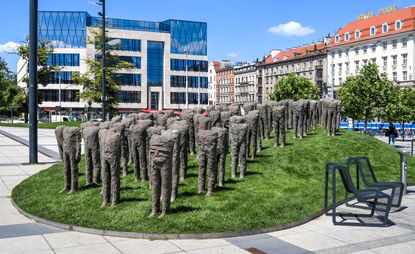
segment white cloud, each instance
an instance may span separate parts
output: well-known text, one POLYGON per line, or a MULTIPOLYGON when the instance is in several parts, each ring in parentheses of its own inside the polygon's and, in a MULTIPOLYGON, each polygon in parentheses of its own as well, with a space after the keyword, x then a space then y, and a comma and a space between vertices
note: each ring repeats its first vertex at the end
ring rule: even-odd
POLYGON ((234 52, 231 52, 227 55, 230 57, 235 58, 239 57, 239 54, 238 54, 234 52))
POLYGON ((12 41, 10 41, 4 44, 0 44, 0 53, 16 53, 18 48, 21 45, 17 43, 12 41))
POLYGON ((290 21, 290 22, 284 24, 280 24, 276 26, 270 27, 268 30, 268 32, 275 34, 286 36, 305 36, 313 33, 316 31, 311 27, 305 27, 303 26, 299 23, 294 21, 290 21))

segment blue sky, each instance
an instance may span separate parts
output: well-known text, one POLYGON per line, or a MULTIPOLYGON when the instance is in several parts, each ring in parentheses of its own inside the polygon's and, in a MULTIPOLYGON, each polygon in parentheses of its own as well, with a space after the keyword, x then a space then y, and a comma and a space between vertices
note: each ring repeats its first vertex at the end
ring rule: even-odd
MULTIPOLYGON (((396 4, 400 8, 415 5, 415 1, 403 0, 384 0, 380 1, 370 0, 347 0, 339 1, 317 0, 313 1, 303 0, 280 1, 276 0, 208 0, 204 1, 188 0, 107 0, 107 16, 117 18, 135 19, 157 21, 169 19, 184 19, 208 22, 208 52, 209 60, 215 60, 230 59, 234 61, 253 60, 261 58, 274 48, 283 49, 321 40, 325 35, 332 34, 339 28, 351 21, 355 20, 357 15, 369 11, 377 13, 379 9, 396 4)), ((28 33, 28 7, 29 0, 2 0, 0 11, 0 56, 6 59, 11 70, 15 71, 17 59, 15 55, 6 54, 13 42, 22 42, 28 33)), ((90 4, 88 0, 39 0, 39 10, 84 10, 95 16, 99 9, 90 4)))

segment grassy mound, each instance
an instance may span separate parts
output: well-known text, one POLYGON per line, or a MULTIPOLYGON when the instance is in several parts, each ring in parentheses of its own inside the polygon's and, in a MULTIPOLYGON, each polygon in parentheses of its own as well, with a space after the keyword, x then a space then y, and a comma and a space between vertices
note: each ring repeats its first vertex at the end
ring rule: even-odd
MULTIPOLYGON (((211 198, 197 194, 197 165, 195 157, 190 158, 190 177, 180 184, 179 197, 172 205, 171 214, 163 218, 148 219, 151 209, 151 193, 148 187, 148 183, 134 182, 132 172, 121 181, 121 203, 114 208, 100 208, 101 201, 100 188, 84 188, 85 179, 83 174, 84 162, 81 161, 80 192, 72 195, 58 193, 63 187, 62 165, 56 165, 29 178, 13 189, 12 198, 18 206, 28 213, 57 222, 92 228, 121 231, 130 231, 150 233, 191 233, 226 232, 271 227, 297 221, 321 211, 323 207, 324 187, 324 167, 327 162, 337 162, 344 163, 348 157, 360 155, 369 157, 375 169, 378 180, 399 181, 399 156, 396 149, 373 138, 342 130, 336 137, 327 137, 320 128, 301 140, 293 140, 290 132, 288 136, 288 144, 286 148, 272 148, 272 140, 264 142, 265 149, 259 154, 257 160, 250 160, 248 166, 248 175, 244 180, 230 179, 230 156, 228 156, 225 187, 218 189, 211 198)), ((409 170, 409 184, 414 182, 414 170, 409 170)), ((409 158, 409 169, 415 169, 415 159, 409 158)))

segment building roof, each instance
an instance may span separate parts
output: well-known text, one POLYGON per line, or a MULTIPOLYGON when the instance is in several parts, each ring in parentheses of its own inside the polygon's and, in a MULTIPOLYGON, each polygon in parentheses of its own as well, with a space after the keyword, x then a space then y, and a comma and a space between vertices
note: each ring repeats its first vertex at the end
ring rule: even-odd
POLYGON ((394 11, 389 13, 358 20, 349 23, 345 26, 337 31, 334 37, 329 41, 328 47, 335 47, 341 45, 349 44, 371 39, 407 32, 415 30, 415 7, 409 7, 403 9, 394 11), (395 22, 401 19, 402 25, 401 29, 397 30, 396 31, 395 22), (384 33, 382 31, 382 27, 386 22, 389 26, 388 32, 384 33), (373 35, 370 34, 371 27, 375 26, 377 32, 373 35), (355 33, 359 29, 361 33, 360 38, 356 39, 355 33), (348 41, 346 41, 346 32, 350 33, 350 37, 348 41), (336 37, 340 40, 336 43, 336 37))
POLYGON ((318 43, 314 43, 303 46, 285 50, 280 52, 273 57, 270 53, 264 60, 264 64, 269 64, 278 62, 282 62, 297 59, 299 59, 310 56, 315 55, 325 49, 326 43, 324 42, 316 42, 318 43))

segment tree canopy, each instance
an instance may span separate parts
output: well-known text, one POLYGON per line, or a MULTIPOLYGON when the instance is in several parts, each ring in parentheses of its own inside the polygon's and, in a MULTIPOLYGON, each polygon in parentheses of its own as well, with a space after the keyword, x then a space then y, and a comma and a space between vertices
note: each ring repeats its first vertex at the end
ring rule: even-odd
POLYGON ((380 73, 376 64, 371 63, 363 66, 358 75, 354 76, 348 77, 338 92, 338 96, 342 103, 342 109, 345 114, 354 119, 363 119, 365 123, 365 131, 366 129, 368 120, 375 117, 386 117, 387 112, 386 111, 388 105, 394 99, 395 91, 392 83, 384 73, 380 73))
POLYGON ((7 65, 5 61, 0 57, 0 114, 10 114, 11 119, 15 114, 22 112, 24 97, 24 91, 17 84, 16 75, 9 70, 7 65))
POLYGON ((270 99, 278 101, 280 100, 287 99, 299 100, 300 99, 319 99, 319 88, 308 79, 304 77, 299 76, 294 73, 290 73, 279 80, 275 86, 274 91, 270 96, 270 99))

